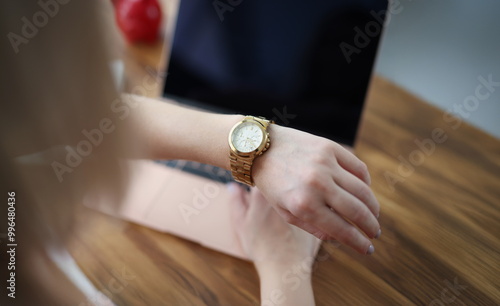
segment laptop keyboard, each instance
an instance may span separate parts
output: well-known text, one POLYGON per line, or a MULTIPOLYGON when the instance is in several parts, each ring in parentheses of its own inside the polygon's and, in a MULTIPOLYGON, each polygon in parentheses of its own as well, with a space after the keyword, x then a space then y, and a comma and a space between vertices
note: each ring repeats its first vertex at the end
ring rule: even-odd
POLYGON ((219 182, 223 183, 234 182, 230 171, 221 168, 206 164, 191 161, 181 160, 158 160, 154 161, 160 164, 196 175, 219 182))

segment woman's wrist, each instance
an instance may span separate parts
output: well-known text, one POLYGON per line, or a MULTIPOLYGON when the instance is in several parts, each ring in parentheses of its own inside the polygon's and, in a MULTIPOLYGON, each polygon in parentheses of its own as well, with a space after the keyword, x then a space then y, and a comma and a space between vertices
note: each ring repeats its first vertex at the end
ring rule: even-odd
POLYGON ((310 266, 304 266, 300 261, 290 266, 284 265, 259 265, 257 268, 260 280, 261 294, 261 305, 288 305, 292 306, 299 305, 303 306, 314 305, 314 297, 312 289, 311 270, 310 266))
POLYGON ((195 161, 229 169, 229 153, 228 136, 232 126, 242 119, 242 115, 226 115, 204 112, 188 108, 166 101, 160 101, 143 97, 131 96, 137 106, 132 114, 134 119, 134 131, 135 141, 142 150, 137 157, 153 159, 181 159, 195 161))
POLYGON ((199 138, 195 140, 200 142, 194 146, 193 145, 196 155, 192 160, 230 170, 228 137, 231 129, 234 125, 243 119, 244 115, 233 115, 209 113, 203 113, 203 115, 199 116, 197 121, 198 129, 200 131, 199 138))
POLYGON ((278 276, 281 277, 285 276, 290 273, 294 274, 298 274, 301 278, 311 277, 312 271, 312 260, 306 259, 300 261, 290 261, 279 263, 255 263, 255 267, 258 273, 261 278, 270 278, 278 276))
POLYGON ((229 146, 228 139, 231 128, 237 123, 244 119, 244 115, 216 115, 221 117, 214 122, 214 126, 219 124, 218 138, 222 139, 222 144, 220 147, 220 154, 217 154, 221 160, 216 166, 218 166, 227 170, 230 170, 229 153, 229 146))

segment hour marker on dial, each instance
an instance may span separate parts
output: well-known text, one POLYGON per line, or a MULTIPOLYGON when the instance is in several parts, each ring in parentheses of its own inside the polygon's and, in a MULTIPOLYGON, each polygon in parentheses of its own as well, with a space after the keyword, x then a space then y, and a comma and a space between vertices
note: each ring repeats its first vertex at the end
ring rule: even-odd
POLYGON ((258 148, 262 141, 264 136, 262 131, 255 123, 249 122, 245 122, 236 127, 233 133, 232 138, 232 142, 236 149, 241 152, 246 153, 252 152, 258 148))

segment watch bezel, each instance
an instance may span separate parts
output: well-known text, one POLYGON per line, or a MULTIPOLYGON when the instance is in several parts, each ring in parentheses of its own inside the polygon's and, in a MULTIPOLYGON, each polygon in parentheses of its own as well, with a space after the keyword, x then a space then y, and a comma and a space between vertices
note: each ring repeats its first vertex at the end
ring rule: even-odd
POLYGON ((250 117, 250 118, 247 117, 242 120, 233 126, 229 133, 228 140, 231 151, 239 156, 246 157, 250 157, 257 156, 261 153, 266 149, 266 144, 269 138, 269 134, 266 129, 262 123, 255 119, 250 117), (237 149, 234 145, 232 139, 234 132, 238 127, 245 123, 251 123, 255 125, 260 129, 263 134, 262 140, 258 147, 254 150, 249 152, 242 152, 237 149))

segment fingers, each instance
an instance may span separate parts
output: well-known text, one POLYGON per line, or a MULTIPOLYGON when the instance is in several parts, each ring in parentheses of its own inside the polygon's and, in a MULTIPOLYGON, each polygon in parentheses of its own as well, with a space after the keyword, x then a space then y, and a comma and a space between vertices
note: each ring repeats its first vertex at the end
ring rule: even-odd
POLYGON ((370 240, 366 237, 354 226, 337 214, 333 212, 326 206, 320 205, 316 216, 316 224, 319 228, 321 230, 332 236, 341 243, 346 245, 352 248, 361 254, 373 254, 374 248, 370 240))
POLYGON ((336 144, 336 152, 337 161, 342 168, 353 174, 370 186, 371 180, 366 164, 364 163, 353 154, 338 144, 336 144))
POLYGON ((339 174, 334 178, 335 183, 339 186, 344 189, 358 199, 366 206, 377 219, 380 211, 380 206, 375 196, 370 188, 367 184, 351 173, 343 169, 341 169, 339 174))
MULTIPOLYGON (((294 197, 289 198, 287 207, 292 216, 282 212, 280 214, 284 217, 286 221, 300 227, 319 238, 323 240, 327 240, 336 239, 341 243, 351 247, 361 254, 373 254, 374 248, 368 237, 373 238, 378 235, 379 227, 378 221, 368 207, 356 197, 337 185, 332 178, 330 181, 321 187, 324 194, 322 197, 316 197, 312 198, 307 196, 302 192, 296 193, 294 197), (366 232, 367 238, 362 232, 366 232), (333 212, 329 206, 335 210, 333 212), (353 224, 349 223, 350 220, 353 224)), ((319 180, 324 184, 326 180, 319 180)))
POLYGON ((305 231, 311 234, 319 239, 327 241, 330 240, 334 240, 334 238, 311 224, 303 221, 292 214, 290 212, 280 208, 277 208, 277 211, 280 216, 288 223, 300 228, 305 231))
POLYGON ((365 233, 368 237, 373 238, 377 236, 380 226, 377 219, 366 205, 350 193, 343 189, 337 186, 332 181, 333 188, 331 188, 332 192, 326 196, 327 205, 335 210, 334 212, 352 223, 365 233))

